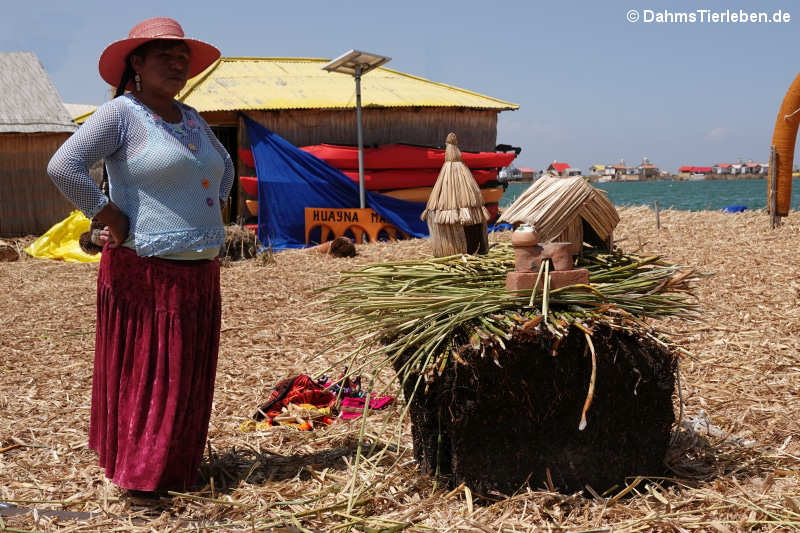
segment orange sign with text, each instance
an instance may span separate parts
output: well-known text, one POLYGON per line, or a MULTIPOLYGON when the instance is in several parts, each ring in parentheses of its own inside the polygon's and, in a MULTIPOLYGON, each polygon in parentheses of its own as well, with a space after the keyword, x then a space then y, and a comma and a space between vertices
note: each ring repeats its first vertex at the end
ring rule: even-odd
POLYGON ((357 244, 377 241, 381 232, 385 232, 390 240, 396 240, 398 235, 408 238, 406 234, 388 222, 371 208, 317 208, 305 207, 305 240, 307 246, 312 229, 319 227, 321 232, 320 242, 326 242, 332 233, 333 238, 342 237, 349 231, 353 236, 357 244))

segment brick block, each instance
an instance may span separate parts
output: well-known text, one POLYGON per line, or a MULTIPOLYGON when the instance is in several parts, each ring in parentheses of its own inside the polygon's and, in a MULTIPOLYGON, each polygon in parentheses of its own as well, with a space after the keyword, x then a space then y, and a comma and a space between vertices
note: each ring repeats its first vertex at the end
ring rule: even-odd
MULTIPOLYGON (((585 269, 572 269, 574 270, 556 271, 550 272, 550 288, 551 290, 574 284, 587 284, 589 281, 589 271, 585 269)), ((507 290, 511 291, 520 290, 532 290, 539 272, 511 272, 507 275, 506 286, 507 290)))

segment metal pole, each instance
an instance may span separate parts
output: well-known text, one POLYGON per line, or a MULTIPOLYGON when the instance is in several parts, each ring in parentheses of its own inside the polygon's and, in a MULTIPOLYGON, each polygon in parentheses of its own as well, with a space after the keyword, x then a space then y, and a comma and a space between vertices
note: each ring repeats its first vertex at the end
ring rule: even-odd
POLYGON ((780 225, 780 217, 778 217, 776 213, 777 209, 776 202, 777 198, 776 194, 777 180, 777 174, 778 154, 775 146, 773 144, 770 148, 769 170, 768 179, 768 211, 770 215, 771 228, 774 229, 780 225))
POLYGON ((659 205, 658 200, 655 200, 654 203, 655 217, 657 229, 659 229, 660 231, 661 226, 660 222, 659 205))
POLYGON ((359 190, 360 206, 362 209, 366 207, 365 196, 364 170, 363 147, 362 115, 361 112, 361 76, 362 68, 359 64, 355 69, 356 99, 357 123, 358 153, 359 177, 359 190))

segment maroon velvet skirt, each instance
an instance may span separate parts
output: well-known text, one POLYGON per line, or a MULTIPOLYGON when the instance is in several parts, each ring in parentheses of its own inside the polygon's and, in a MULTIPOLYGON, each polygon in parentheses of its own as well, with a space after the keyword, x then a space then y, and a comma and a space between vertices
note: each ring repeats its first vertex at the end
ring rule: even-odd
POLYGON ((221 311, 218 260, 185 262, 138 257, 133 250, 121 247, 113 249, 105 246, 99 268, 97 294, 97 319, 89 446, 97 452, 106 476, 119 486, 133 490, 180 489, 194 484, 204 450, 212 404, 219 342, 221 311))

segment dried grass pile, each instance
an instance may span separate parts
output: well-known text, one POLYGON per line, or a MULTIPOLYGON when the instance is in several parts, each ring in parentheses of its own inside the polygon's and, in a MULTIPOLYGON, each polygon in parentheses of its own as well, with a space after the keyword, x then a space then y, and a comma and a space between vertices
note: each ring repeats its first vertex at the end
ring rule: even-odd
MULTIPOLYGON (((359 257, 331 261, 329 257, 297 251, 275 253, 274 263, 251 260, 234 262, 222 270, 223 316, 220 357, 208 453, 203 469, 203 486, 151 505, 140 505, 104 480, 94 454, 86 449, 93 351, 96 266, 30 259, 0 264, 0 285, 7 297, 0 300, 0 500, 40 511, 2 517, 0 529, 36 531, 268 531, 272 528, 317 530, 474 531, 690 531, 695 532, 788 531, 800 528, 800 419, 797 384, 800 380, 800 287, 795 270, 800 258, 800 215, 793 211, 780 228, 772 232, 764 212, 735 214, 661 211, 662 230, 656 230, 654 213, 646 208, 623 209, 614 237, 623 249, 646 257, 656 250, 668 261, 715 273, 695 288, 703 322, 667 318, 650 321, 691 354, 681 358, 680 395, 673 396, 676 419, 665 464, 670 472, 663 478, 633 478, 604 494, 585 489, 565 496, 543 484, 507 497, 491 493, 479 496, 463 486, 448 490, 431 478, 420 477, 413 455, 410 424, 394 432, 396 412, 372 414, 359 450, 360 422, 342 423, 311 433, 281 427, 264 433, 239 433, 238 427, 280 379, 303 372, 318 374, 357 346, 358 341, 331 352, 326 339, 333 329, 312 318, 325 310, 314 291, 337 282, 339 272, 372 263, 431 257, 429 243, 411 240, 358 246, 359 257), (44 515, 46 509, 88 514, 67 518, 44 515), (371 444, 392 441, 392 449, 372 448, 371 444)), ((391 369, 375 377, 374 387, 398 394, 391 369)), ((595 405, 587 412, 590 429, 595 405)))
POLYGON ((249 229, 239 225, 229 225, 225 227, 226 237, 220 258, 235 261, 254 258, 257 254, 259 245, 257 235, 249 229))

